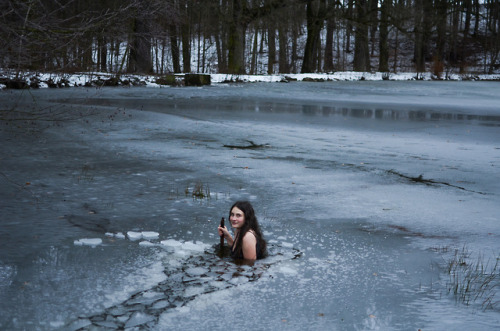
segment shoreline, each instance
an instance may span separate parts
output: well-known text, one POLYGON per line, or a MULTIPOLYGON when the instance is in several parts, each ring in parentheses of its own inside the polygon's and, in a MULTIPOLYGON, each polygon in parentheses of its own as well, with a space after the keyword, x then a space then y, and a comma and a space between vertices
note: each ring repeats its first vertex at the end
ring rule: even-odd
MULTIPOLYGON (((23 78, 17 78, 12 75, 0 74, 0 90, 7 89, 12 89, 82 87, 128 86, 164 87, 171 86, 185 86, 184 80, 185 74, 147 75, 124 74, 118 75, 111 73, 83 73, 63 74, 30 72, 24 73, 23 78)), ((443 77, 438 77, 430 73, 422 73, 410 72, 402 73, 360 72, 347 71, 343 72, 323 73, 288 74, 258 75, 212 74, 199 73, 190 75, 210 77, 207 83, 193 85, 204 85, 230 83, 255 83, 259 82, 276 83, 287 83, 296 81, 315 82, 348 81, 414 81, 418 80, 427 81, 500 81, 500 74, 447 74, 443 77)))

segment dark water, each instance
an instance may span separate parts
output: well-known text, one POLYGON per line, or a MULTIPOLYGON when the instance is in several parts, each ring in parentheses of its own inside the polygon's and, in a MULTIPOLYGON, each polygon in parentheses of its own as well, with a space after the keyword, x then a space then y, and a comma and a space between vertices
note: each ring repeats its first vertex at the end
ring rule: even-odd
MULTIPOLYGON (((202 88, 139 88, 77 89, 0 92, 0 108, 12 121, 2 122, 0 173, 0 328, 5 329, 75 329, 82 328, 221 329, 232 322, 244 329, 320 330, 496 329, 500 322, 498 305, 484 310, 483 299, 464 304, 448 291, 451 285, 446 266, 457 250, 468 249, 468 264, 480 257, 491 269, 499 254, 500 132, 500 97, 497 83, 461 82, 336 82, 322 83, 219 85, 202 88), (215 255, 217 223, 236 199, 249 199, 254 205, 272 251, 270 257, 251 266, 239 266, 215 255), (38 120, 23 120, 35 112, 38 120)), ((498 289, 482 295, 498 301, 498 289)))

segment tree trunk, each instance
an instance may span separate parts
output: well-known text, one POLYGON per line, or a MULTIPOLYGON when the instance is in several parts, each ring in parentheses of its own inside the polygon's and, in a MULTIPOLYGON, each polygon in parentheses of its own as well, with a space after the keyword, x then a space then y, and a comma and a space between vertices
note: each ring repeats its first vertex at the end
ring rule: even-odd
POLYGON ((269 22, 268 25, 268 67, 267 71, 269 75, 274 73, 274 64, 276 61, 276 31, 275 26, 273 22, 269 22))
POLYGON ((392 0, 382 0, 380 11, 381 13, 380 17, 379 36, 379 72, 389 72, 389 62, 388 64, 389 59, 388 40, 388 21, 389 7, 392 0))
POLYGON ((280 25, 278 29, 279 47, 279 72, 282 73, 289 73, 288 54, 288 38, 286 30, 284 26, 280 25))
POLYGON ((335 2, 330 0, 328 7, 327 21, 326 28, 326 36, 324 56, 324 71, 329 72, 335 71, 334 70, 333 51, 333 47, 334 31, 336 27, 335 22, 335 2))
POLYGON ((245 41, 246 23, 243 22, 242 17, 246 2, 243 0, 233 0, 233 10, 229 26, 228 41, 228 73, 233 74, 245 74, 245 66, 244 57, 245 41))
POLYGON ((400 31, 396 30, 395 35, 394 55, 393 68, 393 72, 397 72, 398 68, 398 64, 397 59, 398 61, 399 41, 399 32, 400 31))
POLYGON ((190 28, 188 24, 184 23, 181 27, 182 50, 183 64, 183 72, 187 73, 191 72, 191 54, 190 33, 190 28))
POLYGON ((252 74, 256 74, 257 55, 258 53, 258 30, 256 27, 254 34, 252 50, 251 64, 250 73, 252 74))
POLYGON ((181 72, 180 61, 180 54, 178 41, 177 36, 177 27, 173 24, 171 25, 170 26, 170 42, 172 57, 172 61, 173 69, 174 73, 179 73, 181 72))
POLYGON ((451 33, 449 45, 449 60, 451 65, 456 65, 459 59, 458 48, 458 41, 459 19, 459 15, 461 12, 458 3, 455 1, 452 8, 452 15, 451 13, 452 18, 451 22, 452 24, 451 29, 451 33))
POLYGON ((474 0, 474 7, 475 19, 474 32, 474 36, 477 36, 478 34, 479 28, 479 24, 481 20, 480 11, 481 6, 480 4, 480 0, 474 0))
POLYGON ((107 49, 106 38, 103 36, 98 39, 99 55, 99 69, 103 72, 107 72, 107 49))
POLYGON ((297 24, 293 24, 292 31, 292 39, 291 60, 291 71, 292 73, 296 73, 298 68, 297 67, 297 59, 298 57, 297 52, 298 46, 297 41, 299 37, 299 28, 297 24))
POLYGON ((414 47, 414 59, 417 73, 425 72, 425 57, 424 52, 425 54, 424 37, 424 26, 423 22, 424 18, 424 13, 423 4, 424 0, 416 0, 415 7, 415 17, 414 36, 415 40, 414 47))
POLYGON ((130 50, 129 57, 129 63, 128 70, 129 72, 138 73, 148 74, 153 72, 153 67, 151 57, 151 42, 149 38, 149 33, 147 24, 144 22, 142 17, 138 17, 134 19, 133 39, 130 50))
POLYGON ((352 21, 354 18, 354 1, 356 0, 348 0, 347 11, 346 15, 347 17, 346 31, 345 35, 346 39, 346 43, 345 47, 346 53, 350 53, 351 51, 351 40, 350 42, 353 27, 352 25, 352 21))
POLYGON ((369 42, 368 34, 367 13, 367 0, 356 0, 356 7, 357 16, 356 20, 355 39, 354 61, 353 65, 354 71, 358 71, 362 72, 366 71, 370 71, 369 42))
POLYGON ((436 60, 441 62, 444 60, 446 40, 447 4, 447 0, 437 0, 436 6, 437 26, 437 38, 436 43, 437 45, 435 57, 436 60))
POLYGON ((375 38, 378 27, 378 0, 369 0, 368 7, 369 7, 370 27, 370 36, 371 52, 371 56, 373 56, 375 52, 375 38))
POLYGON ((306 73, 313 72, 316 67, 317 61, 317 48, 320 47, 320 34, 324 21, 326 9, 326 0, 320 0, 318 9, 317 1, 313 0, 307 0, 307 36, 301 72, 306 73))

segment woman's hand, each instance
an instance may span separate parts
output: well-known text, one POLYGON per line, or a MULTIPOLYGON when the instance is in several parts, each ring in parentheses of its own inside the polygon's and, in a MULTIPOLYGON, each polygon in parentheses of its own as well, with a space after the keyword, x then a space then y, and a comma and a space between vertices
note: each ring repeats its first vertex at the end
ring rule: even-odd
POLYGON ((227 241, 230 246, 233 244, 233 239, 226 226, 223 227, 219 226, 218 228, 218 232, 219 236, 224 236, 224 237, 227 241))

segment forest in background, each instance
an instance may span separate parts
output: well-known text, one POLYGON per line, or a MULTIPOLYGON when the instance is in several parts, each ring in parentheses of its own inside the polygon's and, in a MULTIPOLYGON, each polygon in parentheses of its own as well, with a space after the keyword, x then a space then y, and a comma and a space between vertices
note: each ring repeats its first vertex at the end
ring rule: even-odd
POLYGON ((439 77, 444 72, 471 73, 496 73, 500 68, 500 0, 0 0, 0 70, 18 75, 31 71, 68 73, 77 72, 95 72, 153 74, 179 73, 183 72, 245 74, 303 73, 345 71, 376 72, 431 72, 439 77))

